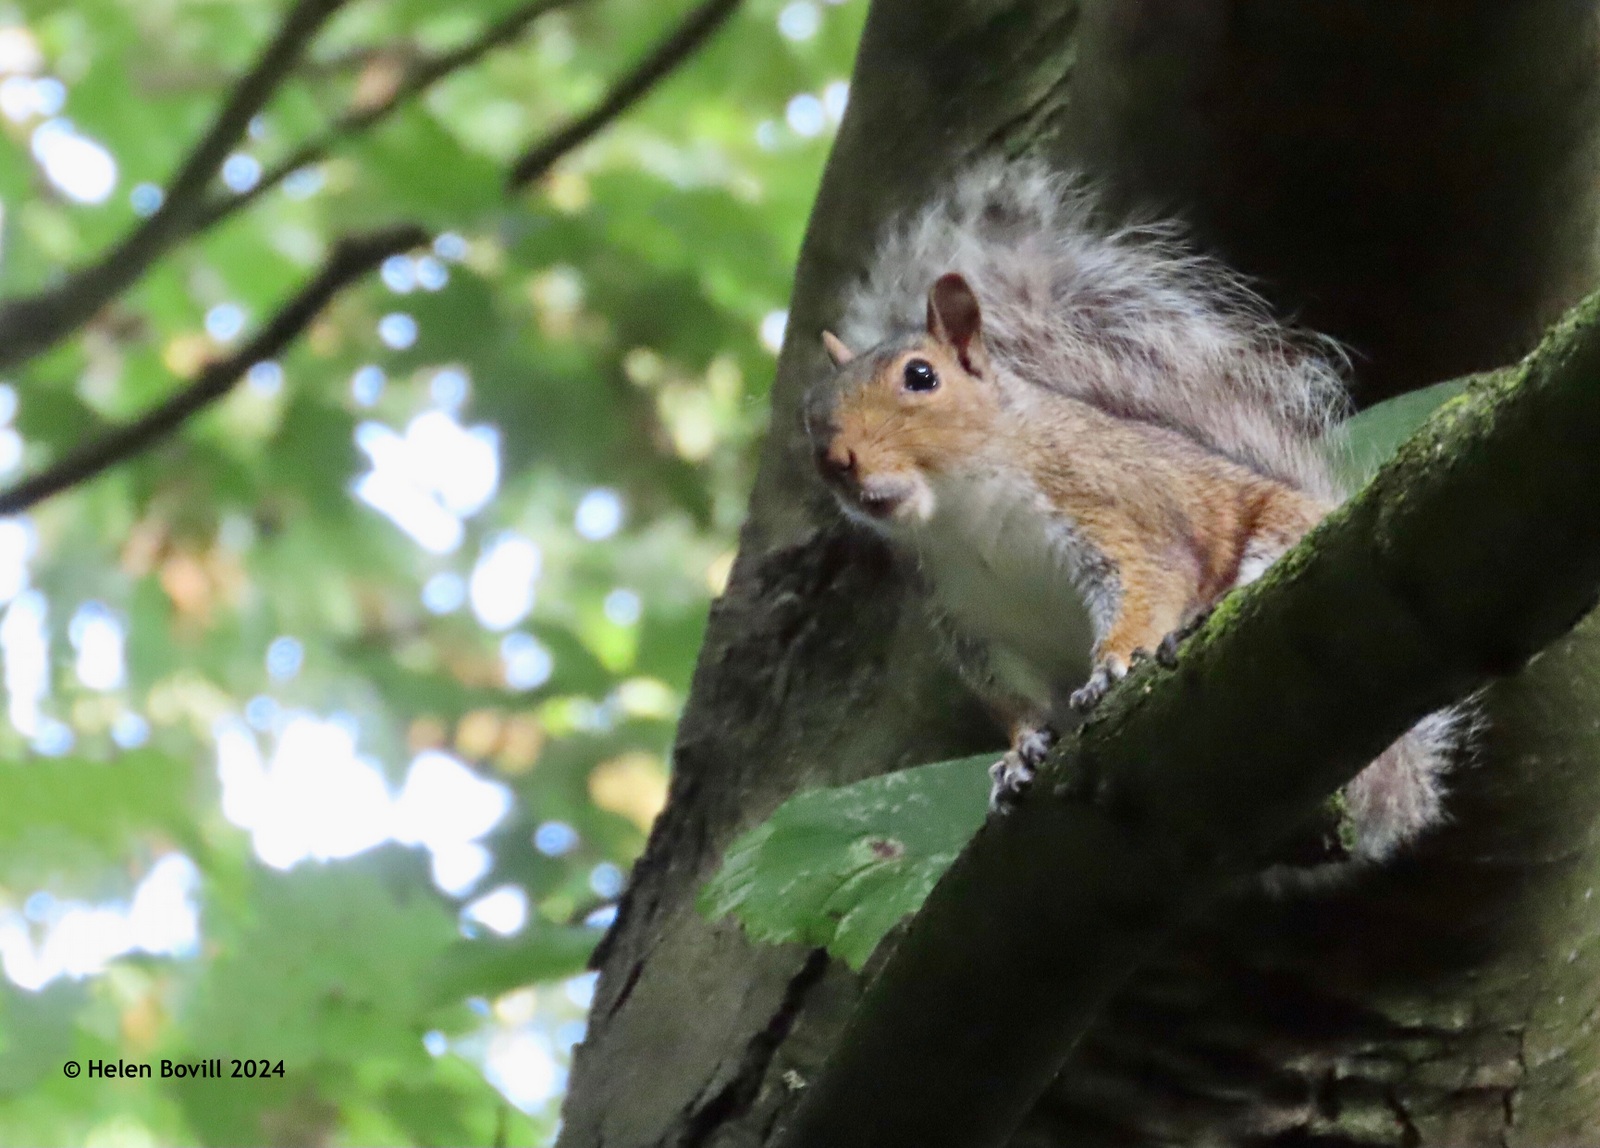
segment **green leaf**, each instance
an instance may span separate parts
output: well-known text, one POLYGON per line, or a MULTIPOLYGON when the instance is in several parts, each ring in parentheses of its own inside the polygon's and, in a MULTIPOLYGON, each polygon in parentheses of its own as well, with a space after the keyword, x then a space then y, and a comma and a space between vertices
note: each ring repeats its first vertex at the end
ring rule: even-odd
POLYGON ((859 970, 883 938, 901 920, 915 912, 985 818, 989 785, 986 769, 996 757, 990 754, 912 768, 838 788, 807 791, 788 800, 768 821, 736 841, 725 856, 722 869, 702 890, 698 907, 712 919, 734 915, 756 939, 774 943, 795 942, 824 947, 859 970))
POLYGON ((0 763, 0 860, 8 871, 20 864, 38 870, 57 860, 79 860, 86 854, 112 861, 120 859, 132 840, 154 831, 177 836, 193 847, 185 809, 193 782, 189 765, 155 750, 137 750, 107 762, 70 758, 0 763))
POLYGON ((190 1031, 194 1055, 231 1055, 233 1050, 262 1049, 305 1066, 321 1060, 334 1062, 376 1057, 424 1057, 419 1040, 432 1007, 422 984, 457 934, 451 911, 415 879, 425 863, 412 851, 388 845, 346 861, 303 864, 285 873, 257 870, 250 875, 249 908, 237 919, 216 912, 205 919, 208 939, 219 948, 195 996, 190 1031))
POLYGON ((1362 486, 1439 407, 1463 392, 1470 380, 1453 380, 1404 394, 1368 408, 1339 425, 1327 436, 1326 445, 1338 475, 1347 488, 1353 490, 1362 486))
POLYGON ((448 1004, 471 996, 493 997, 534 982, 555 980, 583 972, 600 932, 589 928, 565 928, 552 925, 530 924, 525 932, 512 938, 486 938, 459 942, 441 956, 431 983, 436 1001, 448 1004))
POLYGON ((373 213, 372 200, 378 200, 390 213, 407 213, 428 224, 452 225, 498 205, 502 194, 502 173, 490 161, 469 152, 423 108, 414 105, 394 116, 381 130, 353 142, 348 151, 359 160, 364 180, 361 189, 372 197, 353 210, 352 224, 373 213))
POLYGON ((59 1065, 70 1056, 75 1044, 74 1019, 83 1008, 88 994, 82 984, 67 980, 58 981, 37 992, 18 990, 7 981, 0 979, 0 1097, 23 1093, 45 1076, 59 1074, 59 1065))

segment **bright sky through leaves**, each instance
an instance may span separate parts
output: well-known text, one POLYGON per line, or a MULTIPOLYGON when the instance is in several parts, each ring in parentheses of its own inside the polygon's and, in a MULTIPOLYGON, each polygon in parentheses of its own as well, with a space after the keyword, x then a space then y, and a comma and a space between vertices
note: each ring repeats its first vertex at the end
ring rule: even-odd
MULTIPOLYGON (((219 1039, 296 1049, 326 1140, 377 1143, 546 1143, 594 982, 580 971, 665 795, 673 723, 688 686, 709 597, 726 578, 759 441, 800 235, 832 133, 843 114, 862 1, 749 0, 703 53, 521 196, 503 194, 505 168, 550 126, 584 110, 683 13, 601 0, 555 14, 292 171, 278 167, 344 110, 377 107, 393 89, 392 62, 454 51, 514 5, 474 1, 449 8, 386 1, 345 7, 313 40, 299 69, 221 150, 206 201, 224 220, 177 245, 69 337, 0 380, 0 481, 44 469, 77 444, 160 403, 216 358, 246 345, 345 234, 410 221, 432 231, 431 244, 390 258, 177 433, 98 479, 0 523, 0 970, 0 1066, 28 1041, 134 1060, 219 1039), (493 942, 521 945, 525 984, 493 968, 493 942), (48 1019, 21 1030, 11 1011, 50 1004, 48 1019), (360 1025, 333 1003, 361 992, 360 1025)), ((0 12, 0 302, 45 289, 167 206, 173 173, 282 16, 283 3, 99 0, 88 7, 23 3, 0 12)), ((26 1143, 202 1143, 289 1118, 264 1091, 238 1112, 87 1082, 64 1103, 54 1076, 0 1089, 0 1127, 26 1143)))

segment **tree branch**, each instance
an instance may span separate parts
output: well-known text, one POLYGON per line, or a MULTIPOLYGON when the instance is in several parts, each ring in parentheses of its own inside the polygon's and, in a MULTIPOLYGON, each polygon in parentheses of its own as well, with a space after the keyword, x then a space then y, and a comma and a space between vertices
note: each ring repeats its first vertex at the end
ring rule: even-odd
POLYGON ((132 423, 111 430, 98 439, 80 445, 55 464, 0 494, 0 516, 19 513, 55 494, 93 478, 109 468, 146 450, 194 415, 221 399, 254 364, 278 356, 317 316, 339 292, 392 256, 428 242, 428 232, 414 225, 403 225, 338 241, 323 268, 236 353, 205 368, 193 382, 132 423))
POLYGON ((558 129, 526 151, 514 164, 508 179, 508 189, 517 190, 543 176, 557 160, 592 137, 646 95, 680 64, 702 46, 738 7, 740 0, 705 0, 628 72, 593 109, 558 129))
POLYGON ((1594 607, 1600 580, 1600 519, 1592 493, 1600 487, 1600 295, 1575 310, 1525 363, 1478 384, 1429 423, 1365 489, 1255 585, 1230 598, 1201 633, 1187 642, 1176 670, 1144 665, 1048 764, 1020 811, 986 824, 934 892, 855 1013, 840 1044, 779 1141, 786 1148, 852 1148, 890 1144, 964 1148, 1004 1144, 1113 992, 1162 940, 1228 883, 1257 870, 1275 847, 1414 720, 1496 675, 1509 674, 1594 607))
POLYGON ((549 13, 574 4, 579 0, 531 0, 486 27, 478 36, 455 49, 414 62, 391 95, 373 106, 342 114, 323 134, 304 144, 267 170, 250 190, 236 195, 215 195, 207 201, 194 221, 193 232, 201 232, 236 213, 285 181, 297 171, 326 158, 337 144, 376 126, 405 104, 453 73, 478 61, 490 52, 519 38, 535 20, 549 13))
POLYGON ((97 262, 73 272, 55 287, 0 305, 0 369, 14 368, 76 331, 111 300, 138 280, 173 244, 187 234, 207 188, 256 115, 292 71, 311 38, 347 0, 298 0, 250 70, 241 78, 211 124, 167 186, 161 206, 97 262))
MULTIPOLYGON (((520 36, 537 18, 577 0, 531 0, 510 12, 465 44, 417 63, 388 98, 370 107, 344 114, 320 136, 304 144, 267 171, 249 191, 236 195, 207 195, 207 188, 255 115, 292 70, 315 32, 347 0, 299 0, 253 68, 242 78, 204 136, 166 189, 161 207, 94 264, 79 269, 53 288, 0 305, 0 370, 15 368, 78 330, 176 244, 229 218, 306 166, 325 158, 339 142, 370 129, 439 81, 520 36)), ((542 175, 557 159, 585 141, 638 100, 722 25, 740 0, 709 0, 632 70, 595 109, 559 130, 519 160, 513 188, 542 175)))

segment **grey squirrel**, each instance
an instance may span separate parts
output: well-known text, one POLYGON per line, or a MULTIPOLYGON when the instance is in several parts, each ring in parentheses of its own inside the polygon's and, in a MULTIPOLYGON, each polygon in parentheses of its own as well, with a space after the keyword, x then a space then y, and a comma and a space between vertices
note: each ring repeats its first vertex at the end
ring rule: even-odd
MULTIPOLYGON (((1223 265, 1185 250, 1171 224, 1099 228, 1093 199, 1078 182, 1031 160, 982 163, 954 178, 934 201, 890 231, 877 248, 865 278, 846 296, 840 333, 821 336, 837 372, 810 388, 802 411, 819 470, 848 516, 883 534, 916 570, 933 622, 960 673, 1011 732, 1011 750, 995 765, 993 805, 1003 810, 1025 789, 1054 739, 1051 722, 1090 709, 1142 653, 1170 657, 1174 638, 1232 589, 1256 578, 1343 497, 1318 440, 1347 408, 1334 344, 1285 328, 1223 265)), ((1464 712, 1454 707, 1424 718, 1345 787, 1344 857, 1380 861, 1441 817, 1441 776, 1464 734, 1464 712)))

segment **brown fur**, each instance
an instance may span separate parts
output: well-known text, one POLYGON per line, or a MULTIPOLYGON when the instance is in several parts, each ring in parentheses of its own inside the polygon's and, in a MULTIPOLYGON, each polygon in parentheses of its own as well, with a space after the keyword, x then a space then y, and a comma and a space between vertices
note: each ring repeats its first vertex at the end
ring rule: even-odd
MULTIPOLYGON (((1013 749, 997 767, 997 796, 1024 786, 1049 743, 1048 724, 1062 709, 1060 691, 1071 672, 1054 636, 1072 631, 1059 617, 1071 590, 1086 608, 1093 639, 1093 674, 1069 699, 1075 708, 1088 709, 1131 665, 1238 585, 1252 580, 1310 529, 1334 504, 1319 482, 1295 487, 1282 467, 1254 466, 1162 421, 1142 419, 1009 373, 985 347, 979 301, 961 275, 945 274, 929 290, 925 328, 857 354, 830 334, 826 341, 839 373, 808 396, 806 420, 820 468, 846 509, 916 556, 942 633, 960 669, 1011 732, 1013 749)), ((1425 720, 1355 781, 1347 793, 1357 820, 1357 856, 1380 858, 1438 817, 1437 774, 1451 746, 1455 719, 1449 710, 1425 720)))
POLYGON ((1231 270, 1186 248, 1172 223, 1120 224, 1107 219, 1084 181, 1027 158, 980 161, 940 185, 929 203, 899 220, 881 236, 860 282, 845 294, 839 334, 857 351, 922 330, 930 283, 957 272, 982 302, 986 349, 1006 380, 1078 399, 1121 417, 1166 426, 1238 463, 1324 498, 1339 494, 1317 439, 1346 407, 1335 344, 1280 325, 1231 270))
POLYGON ((1113 417, 1079 403, 1064 400, 1050 417, 1035 419, 1030 432, 1054 448, 1032 457, 1028 470, 1053 507, 1074 521, 1086 541, 1104 558, 1118 581, 1117 608, 1112 624, 1098 640, 1095 660, 1125 669, 1135 651, 1153 652, 1163 637, 1211 606, 1236 584, 1247 552, 1254 546, 1282 551, 1318 521, 1327 508, 1306 495, 1202 449, 1178 433, 1113 417))
MULTIPOLYGON (((1324 515, 1330 505, 1247 468, 1172 430, 1106 413, 1082 401, 1062 396, 1022 409, 991 381, 964 368, 961 353, 938 323, 938 312, 930 299, 929 332, 846 363, 833 402, 816 417, 841 482, 862 492, 898 490, 932 476, 946 476, 979 463, 992 474, 1010 472, 1037 489, 1055 512, 1068 521, 1117 583, 1115 615, 1096 641, 1095 660, 1120 676, 1136 651, 1152 652, 1163 637, 1211 606, 1236 583, 1248 551, 1284 551, 1324 515), (929 362, 940 377, 939 388, 929 393, 909 393, 901 383, 906 364, 916 358, 929 362)), ((968 356, 984 362, 981 336, 973 335, 968 356)), ((956 298, 977 311, 971 293, 956 298)))

